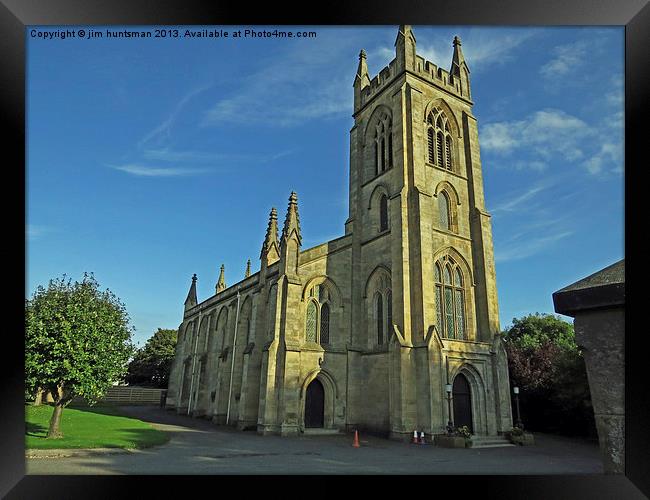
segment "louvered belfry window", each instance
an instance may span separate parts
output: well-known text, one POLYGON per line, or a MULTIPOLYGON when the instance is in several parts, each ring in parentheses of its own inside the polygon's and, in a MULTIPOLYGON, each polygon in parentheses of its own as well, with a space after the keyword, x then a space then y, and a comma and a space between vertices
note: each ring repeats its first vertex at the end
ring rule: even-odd
POLYGON ((453 142, 449 122, 447 117, 444 112, 437 108, 433 108, 427 119, 427 154, 429 163, 453 172, 454 165, 453 158, 453 142))

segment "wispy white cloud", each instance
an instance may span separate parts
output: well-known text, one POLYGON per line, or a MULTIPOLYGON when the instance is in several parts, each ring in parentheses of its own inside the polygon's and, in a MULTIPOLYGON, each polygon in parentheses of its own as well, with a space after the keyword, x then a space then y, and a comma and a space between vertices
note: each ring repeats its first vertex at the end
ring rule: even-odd
POLYGON ((29 224, 27 224, 25 230, 26 228, 26 236, 29 241, 34 241, 39 239, 43 236, 56 230, 52 226, 29 224))
MULTIPOLYGON (((472 28, 462 37, 461 46, 466 62, 472 72, 479 72, 484 69, 503 65, 513 60, 517 49, 523 44, 538 34, 538 30, 527 28, 497 32, 492 29, 472 28)), ((446 69, 450 67, 453 54, 452 38, 438 36, 432 43, 429 37, 417 44, 417 53, 426 59, 446 69)))
POLYGON ((619 170, 617 171, 622 171, 623 160, 622 156, 623 152, 621 146, 611 142, 609 143, 603 143, 599 151, 594 155, 585 161, 582 165, 592 174, 598 174, 602 172, 606 165, 611 164, 615 165, 619 170))
POLYGON ((522 194, 519 194, 514 197, 503 201, 490 210, 493 215, 502 212, 510 212, 519 211, 521 205, 529 201, 542 191, 552 186, 551 182, 545 181, 547 182, 541 182, 530 188, 522 194))
POLYGON ((360 46, 358 38, 351 33, 349 37, 343 37, 323 30, 320 43, 309 48, 295 46, 260 64, 258 69, 251 74, 241 78, 241 84, 232 92, 217 102, 205 112, 199 124, 205 126, 232 124, 271 126, 294 126, 310 120, 343 116, 351 114, 353 97, 351 86, 355 68, 341 63, 340 54, 360 46))
POLYGON ((553 50, 554 58, 549 61, 541 67, 539 71, 542 76, 546 78, 550 78, 561 77, 579 69, 584 62, 587 55, 589 46, 586 40, 577 40, 575 42, 561 46, 556 46, 553 50))
POLYGON ((515 160, 513 164, 516 168, 529 168, 535 170, 544 170, 549 163, 558 159, 579 164, 591 174, 598 174, 607 167, 611 171, 621 168, 622 156, 622 136, 614 136, 611 132, 611 125, 605 122, 589 124, 579 118, 557 109, 544 109, 533 113, 522 120, 490 123, 481 127, 481 147, 484 151, 507 157, 513 153, 526 155, 528 160, 515 160))
POLYGON ((143 177, 164 177, 187 176, 209 173, 208 169, 181 168, 175 167, 171 168, 165 167, 154 167, 137 164, 128 164, 124 165, 111 166, 111 168, 133 175, 143 177))
POLYGON ((518 242, 510 241, 495 249, 495 262, 505 262, 523 259, 539 253, 550 247, 557 242, 572 235, 574 231, 563 231, 559 232, 531 238, 528 238, 518 242))
POLYGON ((176 151, 166 148, 162 149, 150 149, 143 151, 142 155, 145 159, 170 162, 185 162, 202 163, 225 162, 253 162, 264 163, 271 162, 290 155, 294 153, 295 149, 286 150, 275 153, 223 153, 199 151, 176 151))
POLYGON ((187 104, 195 97, 201 93, 209 89, 212 85, 204 85, 193 89, 181 98, 168 117, 143 137, 138 143, 138 147, 142 148, 151 143, 160 145, 170 138, 171 129, 174 123, 187 104))

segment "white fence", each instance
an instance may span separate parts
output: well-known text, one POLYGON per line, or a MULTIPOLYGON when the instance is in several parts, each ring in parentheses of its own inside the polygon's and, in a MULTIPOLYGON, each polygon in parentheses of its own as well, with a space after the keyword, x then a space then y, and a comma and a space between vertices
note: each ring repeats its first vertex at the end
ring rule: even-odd
MULTIPOLYGON (((101 403, 107 403, 119 405, 137 405, 141 404, 148 405, 160 405, 163 397, 163 393, 166 393, 166 389, 158 389, 124 386, 113 386, 107 390, 106 394, 98 401, 101 403)), ((74 402, 83 404, 83 399, 75 397, 74 402)))

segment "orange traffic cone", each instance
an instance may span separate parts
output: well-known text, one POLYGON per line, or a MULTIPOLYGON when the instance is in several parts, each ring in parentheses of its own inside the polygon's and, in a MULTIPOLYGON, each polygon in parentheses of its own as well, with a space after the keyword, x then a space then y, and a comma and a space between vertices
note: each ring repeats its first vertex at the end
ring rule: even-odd
POLYGON ((359 431, 355 430, 355 434, 352 446, 356 448, 358 448, 360 447, 359 442, 358 432, 359 431))
POLYGON ((420 432, 420 435, 419 444, 423 445, 426 444, 425 441, 424 432, 420 432))
POLYGON ((417 432, 418 431, 414 430, 413 435, 413 439, 412 444, 418 444, 418 437, 417 432))

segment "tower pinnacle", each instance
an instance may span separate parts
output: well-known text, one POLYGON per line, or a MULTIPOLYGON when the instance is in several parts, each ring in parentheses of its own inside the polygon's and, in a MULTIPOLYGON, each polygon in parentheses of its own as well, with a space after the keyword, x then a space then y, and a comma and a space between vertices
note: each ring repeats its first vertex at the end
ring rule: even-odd
POLYGON ((245 273, 245 278, 247 278, 251 276, 251 261, 249 258, 247 261, 247 265, 245 273))
POLYGON ((225 276, 225 267, 222 263, 220 270, 220 273, 216 287, 216 293, 219 293, 226 289, 225 276))
POLYGON ((369 80, 367 63, 367 56, 365 50, 361 49, 359 56, 359 60, 358 67, 354 83, 355 85, 360 84, 361 89, 369 84, 369 80))
POLYGON ((411 25, 400 25, 397 37, 395 42, 396 58, 399 70, 415 70, 416 45, 416 40, 411 28, 411 25))
POLYGON ((267 260, 267 265, 269 265, 276 261, 279 257, 279 244, 278 237, 277 214, 277 210, 273 207, 270 212, 268 224, 264 242, 263 243, 260 255, 261 260, 267 260))
POLYGON ((460 76, 460 70, 463 63, 469 73, 469 69, 465 61, 463 53, 461 47, 462 43, 459 37, 455 36, 453 40, 453 44, 454 50, 452 60, 452 64, 451 68, 450 73, 456 76, 460 76))
POLYGON ((455 81, 460 82, 460 91, 462 96, 470 97, 470 89, 469 74, 470 72, 464 57, 461 47, 461 39, 456 35, 453 40, 453 44, 454 50, 452 58, 452 62, 450 72, 451 77, 455 81))
POLYGON ((297 202, 297 194, 293 191, 292 191, 289 198, 289 202, 281 239, 281 246, 286 245, 286 241, 295 233, 299 246, 302 242, 297 202))
POLYGON ((186 299, 184 304, 185 306, 185 311, 195 306, 198 302, 197 298, 196 287, 197 275, 193 274, 192 278, 192 282, 186 299))

